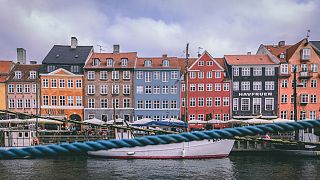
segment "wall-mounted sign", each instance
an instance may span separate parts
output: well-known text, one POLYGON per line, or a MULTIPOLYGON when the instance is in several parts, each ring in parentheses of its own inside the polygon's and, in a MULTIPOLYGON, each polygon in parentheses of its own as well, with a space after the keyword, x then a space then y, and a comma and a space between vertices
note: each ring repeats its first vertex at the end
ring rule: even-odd
POLYGON ((44 109, 45 114, 52 115, 65 115, 65 110, 63 109, 44 109))
POLYGON ((273 93, 271 92, 267 92, 269 93, 239 93, 238 97, 239 95, 240 97, 244 96, 248 97, 253 96, 261 96, 259 97, 264 96, 273 96, 273 93))

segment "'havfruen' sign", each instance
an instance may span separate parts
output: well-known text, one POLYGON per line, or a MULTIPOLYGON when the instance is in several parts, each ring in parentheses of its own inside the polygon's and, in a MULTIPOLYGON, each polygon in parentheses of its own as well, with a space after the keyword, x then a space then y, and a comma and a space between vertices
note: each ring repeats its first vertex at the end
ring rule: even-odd
POLYGON ((267 92, 269 93, 239 93, 239 96, 273 96, 273 93, 271 92, 267 92))

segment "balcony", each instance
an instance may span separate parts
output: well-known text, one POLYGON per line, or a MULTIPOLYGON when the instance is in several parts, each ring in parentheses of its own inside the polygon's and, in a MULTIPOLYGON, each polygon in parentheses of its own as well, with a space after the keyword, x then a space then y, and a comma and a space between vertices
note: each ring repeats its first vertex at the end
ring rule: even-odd
POLYGON ((300 101, 300 105, 303 105, 304 106, 308 104, 308 102, 306 101, 300 101))
POLYGON ((289 73, 281 73, 280 71, 279 76, 281 78, 285 78, 290 77, 291 74, 289 73))
POLYGON ((299 77, 300 79, 311 78, 313 76, 311 72, 306 71, 302 71, 301 73, 300 71, 300 76, 299 77))

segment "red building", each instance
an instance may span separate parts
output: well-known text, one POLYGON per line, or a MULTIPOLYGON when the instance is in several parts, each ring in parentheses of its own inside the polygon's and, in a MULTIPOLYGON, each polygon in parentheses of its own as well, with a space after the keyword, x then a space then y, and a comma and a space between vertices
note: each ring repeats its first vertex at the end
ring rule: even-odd
MULTIPOLYGON (((230 120, 230 80, 226 77, 225 73, 224 60, 221 58, 213 58, 206 50, 200 57, 191 63, 188 69, 189 74, 188 79, 187 90, 188 94, 188 120, 209 120, 213 119, 222 120, 230 120)), ((182 83, 181 94, 182 101, 181 108, 181 114, 184 118, 185 110, 185 85, 186 84, 182 83)))

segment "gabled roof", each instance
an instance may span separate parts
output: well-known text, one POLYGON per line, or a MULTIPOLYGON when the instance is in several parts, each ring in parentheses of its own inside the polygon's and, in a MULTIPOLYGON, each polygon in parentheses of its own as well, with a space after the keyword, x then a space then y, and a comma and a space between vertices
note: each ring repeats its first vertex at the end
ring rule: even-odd
POLYGON ((216 59, 212 57, 209 52, 205 51, 204 51, 200 57, 194 62, 193 63, 190 67, 190 69, 201 59, 202 59, 204 55, 208 55, 208 56, 213 62, 217 64, 218 67, 222 70, 224 70, 223 66, 219 65, 221 64, 219 63, 215 60, 216 59))
POLYGON ((5 60, 0 60, 0 74, 8 74, 12 68, 13 64, 14 64, 13 61, 5 60))
POLYGON ((42 62, 44 64, 71 64, 69 65, 76 64, 84 64, 88 58, 88 57, 93 50, 93 46, 77 46, 76 48, 72 49, 71 46, 61 45, 54 45, 42 62))
POLYGON ((289 60, 291 58, 298 48, 302 43, 306 43, 307 41, 307 39, 305 38, 303 39, 297 43, 293 45, 289 48, 287 50, 287 60, 289 60))
MULTIPOLYGON (((180 69, 181 74, 184 74, 185 73, 186 59, 187 58, 178 58, 178 62, 180 69)), ((196 58, 188 58, 188 67, 190 68, 193 63, 198 59, 196 58)))
POLYGON ((36 79, 30 79, 30 71, 36 71, 38 75, 41 65, 39 64, 16 64, 10 73, 9 78, 8 76, 8 81, 17 82, 25 82, 36 81, 36 79), (15 72, 17 71, 21 71, 21 75, 22 75, 20 79, 15 79, 15 72))
POLYGON ((139 68, 156 69, 180 69, 179 65, 179 61, 177 57, 140 57, 142 58, 138 58, 136 64, 135 68, 139 68), (152 66, 150 67, 145 67, 144 64, 146 60, 151 60, 152 64, 152 66), (168 67, 164 67, 163 64, 164 59, 169 61, 169 65, 168 67))
POLYGON ((263 55, 225 55, 224 57, 226 61, 229 65, 273 65, 277 63, 273 62, 269 56, 265 54, 261 54, 263 55))
POLYGON ((93 53, 90 58, 86 63, 84 67, 85 69, 90 68, 134 68, 135 62, 137 58, 137 52, 127 52, 125 53, 93 53), (128 59, 128 65, 124 67, 125 66, 121 66, 121 59, 124 58, 128 59), (111 66, 107 66, 107 59, 113 59, 114 62, 114 66, 110 67, 111 66), (94 59, 99 59, 100 61, 100 65, 98 66, 93 66, 93 63, 94 59))
POLYGON ((284 58, 280 58, 280 54, 284 54, 285 56, 286 57, 287 55, 286 53, 287 49, 291 47, 293 45, 286 45, 282 46, 274 45, 263 45, 268 51, 276 57, 277 57, 279 61, 283 63, 284 62, 286 62, 286 58, 284 58))
POLYGON ((320 50, 320 41, 309 41, 314 47, 318 49, 319 52, 320 50))

